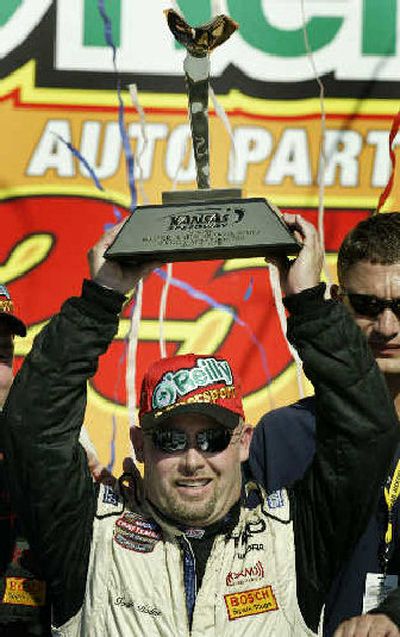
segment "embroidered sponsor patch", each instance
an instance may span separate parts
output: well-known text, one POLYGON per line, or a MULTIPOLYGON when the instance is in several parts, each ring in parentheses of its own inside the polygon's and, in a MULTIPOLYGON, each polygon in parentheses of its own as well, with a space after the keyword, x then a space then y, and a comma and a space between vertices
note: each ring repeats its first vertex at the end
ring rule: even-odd
POLYGON ((260 559, 253 565, 245 568, 239 572, 230 571, 226 577, 226 585, 228 586, 239 585, 262 579, 264 575, 264 569, 260 559))
POLYGON ((186 528, 184 531, 185 536, 190 539, 200 539, 204 536, 205 532, 205 529, 199 528, 189 527, 191 528, 186 528))
POLYGON ((271 509, 280 508, 284 506, 284 502, 283 495, 281 490, 277 490, 277 491, 271 493, 267 496, 267 500, 268 506, 271 509))
POLYGON ((108 504, 110 504, 114 506, 118 506, 119 502, 118 497, 117 495, 109 485, 105 485, 107 486, 104 486, 103 499, 103 503, 108 504))
POLYGON ((127 549, 142 553, 152 552, 157 542, 163 539, 160 527, 152 519, 143 517, 138 514, 131 512, 126 512, 115 522, 114 533, 114 540, 121 546, 127 549))
POLYGON ((6 583, 4 596, 2 602, 3 603, 28 606, 45 606, 46 588, 45 581, 20 577, 6 577, 6 583))
POLYGON ((259 588, 230 594, 224 596, 228 617, 230 621, 244 617, 273 611, 278 609, 278 605, 271 585, 259 588))

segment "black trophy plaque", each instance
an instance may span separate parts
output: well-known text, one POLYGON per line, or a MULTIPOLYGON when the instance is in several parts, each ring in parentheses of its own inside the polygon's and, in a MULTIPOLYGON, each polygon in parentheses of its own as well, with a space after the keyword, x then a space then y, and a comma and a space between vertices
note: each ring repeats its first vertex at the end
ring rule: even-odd
POLYGON ((240 189, 210 189, 208 111, 210 52, 229 38, 239 26, 227 16, 219 15, 207 24, 192 28, 174 10, 166 10, 168 24, 175 37, 187 50, 184 67, 189 100, 189 112, 193 145, 197 174, 198 190, 163 193, 163 205, 138 206, 105 253, 105 258, 134 263, 153 261, 169 262, 237 258, 283 254, 292 255, 297 254, 300 247, 281 217, 280 212, 266 199, 257 197, 242 199, 240 189))
POLYGON ((188 192, 165 193, 164 205, 144 206, 138 207, 125 224, 105 254, 106 258, 135 263, 150 261, 172 262, 181 261, 206 260, 275 255, 280 254, 298 254, 299 246, 274 206, 263 198, 254 198, 242 199, 239 192, 232 194, 229 190, 193 191, 193 197, 197 196, 198 200, 180 201, 181 197, 188 198, 188 192))

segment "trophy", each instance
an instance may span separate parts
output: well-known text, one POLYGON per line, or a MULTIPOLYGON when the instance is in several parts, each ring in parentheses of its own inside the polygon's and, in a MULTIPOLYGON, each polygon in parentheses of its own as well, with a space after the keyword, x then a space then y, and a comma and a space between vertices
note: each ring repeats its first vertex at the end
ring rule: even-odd
POLYGON ((240 189, 210 189, 209 132, 208 109, 210 62, 210 53, 229 38, 239 25, 227 16, 219 15, 206 24, 196 27, 189 26, 178 13, 171 9, 165 12, 169 27, 177 41, 186 48, 184 67, 188 96, 190 124, 197 177, 197 190, 168 192, 162 193, 162 205, 149 205, 137 207, 105 253, 105 258, 134 263, 150 261, 173 262, 263 256, 282 254, 293 255, 298 253, 300 246, 282 219, 279 210, 270 202, 261 197, 242 198, 240 189))

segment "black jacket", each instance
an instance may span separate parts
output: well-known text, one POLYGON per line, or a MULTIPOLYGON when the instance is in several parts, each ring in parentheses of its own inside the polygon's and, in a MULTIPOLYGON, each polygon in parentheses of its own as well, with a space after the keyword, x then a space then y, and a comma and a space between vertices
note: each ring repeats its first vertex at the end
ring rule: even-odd
MULTIPOLYGON (((69 299, 36 339, 32 350, 15 380, 5 408, 7 420, 5 448, 13 483, 15 500, 34 551, 41 557, 53 602, 55 624, 60 625, 77 612, 83 601, 96 499, 95 489, 87 467, 86 456, 78 440, 86 403, 86 382, 96 371, 98 358, 107 348, 117 330, 118 317, 124 298, 113 291, 101 288, 92 282, 84 282, 82 297, 69 299)), ((385 384, 363 336, 342 305, 322 300, 323 290, 320 286, 286 300, 291 314, 288 325, 289 337, 297 348, 304 362, 304 368, 316 390, 317 453, 311 469, 295 487, 291 496, 295 534, 299 604, 306 622, 315 631, 325 595, 335 573, 361 532, 376 504, 379 488, 399 437, 397 418, 385 384)))

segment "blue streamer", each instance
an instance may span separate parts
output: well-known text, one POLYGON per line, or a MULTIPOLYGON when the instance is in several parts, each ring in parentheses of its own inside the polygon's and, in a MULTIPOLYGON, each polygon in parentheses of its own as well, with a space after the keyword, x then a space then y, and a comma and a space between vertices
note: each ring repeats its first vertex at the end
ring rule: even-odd
MULTIPOLYGON (((215 309, 221 310, 229 314, 233 318, 234 322, 247 331, 251 340, 259 351, 263 367, 268 383, 270 383, 272 379, 269 369, 265 350, 261 342, 259 341, 249 325, 239 317, 235 311, 229 306, 222 304, 203 292, 195 288, 188 283, 177 278, 171 277, 169 280, 169 284, 185 292, 194 299, 203 301, 215 309)), ((158 268, 153 271, 162 279, 166 280, 167 276, 166 272, 158 268)))
POLYGON ((251 296, 253 292, 254 284, 254 280, 251 276, 248 287, 244 295, 243 300, 247 302, 251 296))
MULTIPOLYGON (((123 145, 126 163, 127 173, 131 199, 130 207, 130 211, 133 212, 137 206, 137 193, 134 175, 134 157, 131 148, 129 137, 126 131, 124 106, 121 93, 120 82, 118 79, 117 84, 117 93, 119 106, 118 111, 118 121, 120 134, 123 145)), ((118 72, 116 62, 116 47, 112 35, 112 24, 110 19, 106 12, 104 4, 104 0, 98 0, 98 9, 103 21, 104 27, 104 36, 107 44, 111 47, 113 56, 113 64, 116 75, 118 72)))
POLYGON ((134 159, 128 135, 126 131, 124 110, 124 106, 121 94, 119 79, 117 85, 118 103, 119 101, 118 119, 120 134, 123 144, 125 157, 126 161, 128 180, 131 198, 130 209, 132 213, 137 207, 137 193, 134 175, 134 159))
POLYGON ((112 474, 113 469, 115 462, 116 451, 116 447, 115 443, 116 441, 116 421, 114 413, 112 416, 112 434, 110 444, 110 460, 107 466, 107 470, 112 474))
POLYGON ((115 220, 113 222, 109 222, 105 223, 103 227, 105 232, 110 229, 114 227, 122 219, 122 215, 120 211, 114 205, 113 210, 113 212, 115 220))
POLYGON ((75 148, 72 144, 64 139, 59 134, 55 134, 58 139, 68 147, 71 152, 85 167, 89 173, 94 182, 96 186, 99 190, 104 191, 104 189, 99 180, 94 170, 90 165, 83 155, 81 154, 79 150, 75 148))
POLYGON ((116 60, 116 48, 113 40, 112 33, 112 24, 110 19, 105 9, 104 0, 98 0, 98 9, 103 21, 104 25, 104 34, 106 42, 112 49, 113 53, 113 63, 115 66, 116 60))
MULTIPOLYGON (((216 309, 219 309, 231 315, 236 321, 241 321, 237 317, 235 311, 229 306, 220 303, 208 295, 201 291, 196 289, 186 282, 176 278, 172 277, 169 280, 170 284, 188 293, 191 297, 205 302, 216 309)), ((164 280, 168 279, 167 278, 167 273, 162 270, 158 268, 154 270, 158 276, 164 280)))
MULTIPOLYGON (((110 458, 109 462, 107 466, 107 470, 112 473, 115 462, 116 450, 115 444, 116 438, 116 432, 117 430, 115 414, 112 414, 112 432, 110 444, 110 458)), ((118 403, 118 389, 121 381, 123 366, 126 356, 126 348, 123 348, 122 354, 120 355, 117 366, 117 371, 113 394, 114 403, 118 403)), ((115 207, 114 210, 120 214, 118 210, 115 207)))

